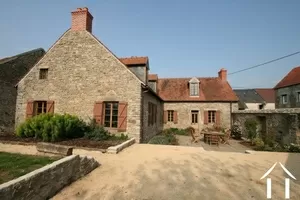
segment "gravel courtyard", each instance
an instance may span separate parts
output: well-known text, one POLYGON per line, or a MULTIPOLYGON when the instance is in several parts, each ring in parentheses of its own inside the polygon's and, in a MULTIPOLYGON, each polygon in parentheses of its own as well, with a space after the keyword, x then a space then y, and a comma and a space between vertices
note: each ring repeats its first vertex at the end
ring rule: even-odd
MULTIPOLYGON (((109 200, 113 199, 118 200, 124 199, 149 200, 160 200, 207 199, 222 200, 226 199, 230 200, 234 199, 238 200, 245 199, 266 199, 266 180, 260 180, 260 177, 276 162, 280 162, 298 179, 295 181, 291 181, 291 199, 300 199, 300 154, 274 153, 259 153, 253 155, 238 153, 206 151, 198 147, 190 147, 168 146, 137 144, 116 155, 92 153, 103 165, 95 170, 89 175, 67 187, 53 198, 54 200, 71 199, 105 199, 109 200)), ((273 199, 284 199, 284 177, 286 176, 278 164, 270 176, 272 179, 272 195, 273 199)), ((74 153, 85 154, 85 151, 78 151, 74 153)))
MULTIPOLYGON (((73 199, 78 200, 84 199, 125 200, 169 200, 198 199, 231 200, 266 199, 266 180, 260 180, 260 177, 276 162, 281 162, 298 180, 291 180, 291 199, 300 199, 300 154, 276 153, 271 153, 265 152, 253 154, 248 154, 229 152, 224 152, 206 151, 200 147, 167 146, 159 145, 136 144, 116 155, 80 150, 75 150, 74 154, 88 154, 95 157, 102 165, 80 180, 77 181, 64 189, 53 198, 53 200, 73 199)), ((272 178, 272 199, 284 199, 284 177, 288 177, 278 164, 269 177, 272 178)), ((36 154, 35 146, 20 146, 16 145, 10 146, 0 144, 1 151, 10 151, 21 152, 31 154, 36 154)))

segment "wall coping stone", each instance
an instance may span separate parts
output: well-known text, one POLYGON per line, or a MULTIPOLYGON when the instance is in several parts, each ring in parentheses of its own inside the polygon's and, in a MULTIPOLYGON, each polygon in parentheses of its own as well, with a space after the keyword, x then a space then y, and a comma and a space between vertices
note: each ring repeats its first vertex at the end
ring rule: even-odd
POLYGON ((60 145, 48 143, 42 142, 40 142, 36 144, 36 147, 37 151, 42 152, 48 153, 57 154, 61 155, 66 156, 72 155, 73 151, 73 148, 69 146, 60 145))
POLYGON ((15 179, 7 182, 0 185, 0 199, 5 200, 13 199, 16 200, 20 199, 25 200, 37 199, 35 200, 49 199, 66 186, 94 170, 100 164, 92 157, 88 156, 70 155, 45 166, 15 179), (43 184, 40 184, 42 180, 43 184))
POLYGON ((281 113, 292 114, 296 114, 300 113, 300 108, 282 108, 278 109, 271 109, 255 110, 237 110, 231 112, 234 114, 277 114, 281 113))
POLYGON ((106 152, 110 154, 115 154, 119 153, 119 152, 135 143, 135 138, 132 138, 118 145, 109 147, 106 152))

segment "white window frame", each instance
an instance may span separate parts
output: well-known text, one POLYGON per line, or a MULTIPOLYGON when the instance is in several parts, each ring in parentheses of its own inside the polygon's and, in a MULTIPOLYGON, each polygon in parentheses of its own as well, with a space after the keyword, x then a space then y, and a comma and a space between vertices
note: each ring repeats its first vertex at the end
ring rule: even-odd
POLYGON ((281 100, 282 104, 287 104, 288 102, 288 98, 287 94, 283 94, 282 96, 281 94, 281 100))
POLYGON ((296 94, 297 102, 300 102, 300 91, 297 91, 296 94))
POLYGON ((195 77, 193 78, 189 81, 190 96, 193 97, 199 97, 199 83, 200 81, 195 77))

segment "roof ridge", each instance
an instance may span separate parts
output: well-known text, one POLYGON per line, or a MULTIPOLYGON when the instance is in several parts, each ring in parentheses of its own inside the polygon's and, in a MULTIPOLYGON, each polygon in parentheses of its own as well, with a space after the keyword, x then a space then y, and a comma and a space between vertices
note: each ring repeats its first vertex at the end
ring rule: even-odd
POLYGON ((41 50, 44 51, 46 51, 42 48, 38 48, 34 49, 21 53, 11 56, 5 57, 0 59, 0 61, 5 59, 14 58, 12 57, 22 56, 33 52, 41 50))
MULTIPOLYGON (((172 77, 168 78, 158 78, 161 79, 191 79, 195 77, 179 77, 179 78, 172 77)), ((203 79, 216 78, 216 79, 220 77, 196 77, 197 78, 203 79)))
POLYGON ((19 56, 23 56, 37 51, 41 51, 45 52, 46 51, 42 48, 38 48, 28 51, 15 55, 7 57, 5 57, 1 59, 0 58, 0 63, 2 64, 6 63, 15 59, 19 57, 19 56), (2 63, 1 62, 2 60, 2 63))

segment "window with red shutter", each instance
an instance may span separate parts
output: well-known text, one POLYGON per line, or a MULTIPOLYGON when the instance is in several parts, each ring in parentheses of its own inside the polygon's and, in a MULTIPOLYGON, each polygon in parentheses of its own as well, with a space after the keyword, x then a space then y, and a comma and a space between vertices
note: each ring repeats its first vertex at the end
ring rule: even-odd
POLYGON ((121 132, 125 132, 127 128, 127 109, 128 105, 127 102, 119 102, 118 109, 118 131, 121 132))
POLYGON ((93 113, 94 117, 95 120, 97 124, 102 125, 103 123, 103 102, 98 101, 100 102, 95 102, 94 107, 93 113))
POLYGON ((33 117, 34 111, 34 102, 33 101, 29 101, 27 102, 26 111, 26 119, 33 117))
POLYGON ((208 124, 208 111, 204 111, 204 124, 208 124))
POLYGON ((47 101, 47 113, 54 113, 54 101, 47 101))

